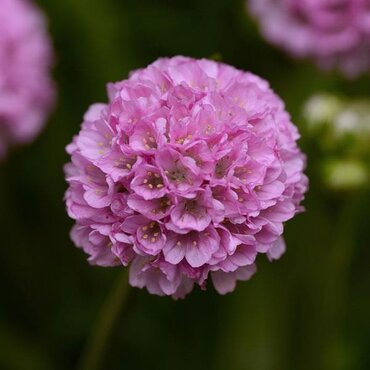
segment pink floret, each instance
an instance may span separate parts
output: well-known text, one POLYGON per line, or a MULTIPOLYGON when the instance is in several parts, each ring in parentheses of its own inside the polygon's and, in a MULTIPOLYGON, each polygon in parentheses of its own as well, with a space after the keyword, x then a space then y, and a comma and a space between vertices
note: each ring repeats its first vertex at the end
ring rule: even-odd
POLYGON ((349 77, 353 77, 370 70, 370 0, 247 0, 247 5, 252 14, 254 14, 259 21, 262 33, 272 43, 283 48, 296 57, 308 57, 314 59, 323 69, 336 68, 340 70, 349 77))
POLYGON ((10 146, 18 145, 31 141, 41 130, 49 113, 54 101, 54 87, 51 79, 50 72, 52 61, 52 54, 50 41, 47 33, 43 16, 37 8, 29 0, 0 0, 0 158, 4 157, 10 146))
POLYGON ((150 293, 180 298, 190 292, 195 284, 205 289, 207 279, 211 278, 216 289, 222 294, 233 291, 237 280, 248 280, 256 270, 255 261, 258 254, 265 254, 270 260, 279 258, 286 249, 282 238, 283 224, 301 210, 300 203, 307 188, 307 178, 303 173, 306 159, 297 146, 298 133, 280 99, 269 87, 267 82, 254 75, 214 61, 175 57, 170 59, 160 59, 146 68, 132 73, 129 79, 108 86, 109 103, 93 105, 85 115, 81 130, 67 149, 72 159, 65 169, 69 187, 66 193, 67 212, 76 222, 72 232, 72 241, 89 255, 89 262, 94 265, 106 266, 129 265, 131 285, 141 288, 146 287, 150 293))

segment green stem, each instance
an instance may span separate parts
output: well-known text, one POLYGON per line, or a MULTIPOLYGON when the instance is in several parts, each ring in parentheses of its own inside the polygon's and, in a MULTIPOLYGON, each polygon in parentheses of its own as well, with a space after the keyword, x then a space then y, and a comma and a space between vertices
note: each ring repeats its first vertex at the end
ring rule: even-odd
POLYGON ((100 312, 94 328, 85 348, 84 352, 81 358, 79 369, 82 370, 96 370, 100 369, 105 355, 109 340, 112 334, 116 322, 127 299, 129 290, 128 281, 128 269, 124 269, 119 275, 116 282, 100 312))
POLYGON ((324 343, 322 357, 322 369, 343 369, 348 367, 341 355, 343 352, 343 337, 342 335, 343 323, 346 313, 346 304, 349 287, 349 276, 355 247, 354 243, 356 234, 357 217, 360 206, 361 196, 357 194, 347 198, 340 212, 334 234, 332 247, 329 253, 328 265, 324 281, 323 312, 322 331, 324 343))

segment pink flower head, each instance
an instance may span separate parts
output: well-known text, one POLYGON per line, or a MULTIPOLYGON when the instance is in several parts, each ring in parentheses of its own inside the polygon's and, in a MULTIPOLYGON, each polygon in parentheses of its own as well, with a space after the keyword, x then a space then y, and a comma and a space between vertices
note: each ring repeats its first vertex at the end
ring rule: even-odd
POLYGON ((43 16, 37 8, 28 0, 0 0, 0 158, 4 157, 9 146, 29 142, 38 134, 44 123, 54 101, 54 87, 49 73, 52 60, 52 54, 50 42, 47 33, 43 16))
POLYGON ((355 76, 370 70, 370 0, 247 0, 248 6, 251 12, 258 19, 263 34, 270 42, 283 48, 296 57, 308 57, 313 59, 323 68, 337 68, 350 77, 355 76))
POLYGON ((221 294, 233 291, 237 280, 248 280, 256 270, 255 261, 258 254, 265 254, 270 259, 278 259, 286 249, 282 238, 283 224, 301 210, 299 205, 307 188, 307 180, 304 174, 305 158, 297 146, 298 133, 278 96, 271 90, 267 82, 254 75, 214 61, 175 57, 170 59, 160 59, 146 68, 133 72, 128 80, 109 85, 109 103, 92 105, 84 118, 81 130, 67 149, 72 161, 66 167, 66 176, 69 186, 66 195, 67 213, 77 222, 72 232, 72 240, 88 254, 90 263, 103 266, 130 265, 130 285, 147 288, 153 294, 182 297, 191 291, 194 283, 205 289, 208 277, 221 294))

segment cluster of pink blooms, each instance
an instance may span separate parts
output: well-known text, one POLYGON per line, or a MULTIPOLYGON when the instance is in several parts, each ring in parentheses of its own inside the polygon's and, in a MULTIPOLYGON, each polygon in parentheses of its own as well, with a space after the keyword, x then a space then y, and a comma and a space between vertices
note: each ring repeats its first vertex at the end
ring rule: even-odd
POLYGON ((257 76, 214 61, 175 57, 170 59, 160 59, 146 68, 132 73, 129 79, 108 86, 109 104, 93 104, 84 117, 81 130, 67 149, 72 161, 66 165, 66 176, 69 186, 65 196, 69 215, 77 221, 71 232, 72 240, 87 253, 91 264, 103 266, 130 265, 130 284, 137 287, 145 287, 153 294, 181 297, 191 291, 195 282, 204 289, 208 276, 221 294, 234 290, 236 280, 248 280, 256 270, 255 261, 258 254, 266 254, 270 260, 279 258, 285 248, 282 236, 284 222, 292 218, 300 208, 299 204, 307 187, 307 179, 303 173, 305 158, 297 146, 298 133, 278 96, 270 89, 268 83, 257 76))
POLYGON ((43 16, 37 8, 27 0, 0 0, 0 158, 4 157, 9 146, 27 142, 31 140, 38 134, 44 123, 54 101, 54 89, 50 74, 50 70, 52 59, 51 45, 47 34, 43 16))
POLYGON ((271 42, 285 49, 296 57, 309 57, 313 59, 323 68, 337 68, 350 77, 355 76, 370 70, 370 0, 248 0, 248 6, 250 10, 259 20, 263 34, 271 42))

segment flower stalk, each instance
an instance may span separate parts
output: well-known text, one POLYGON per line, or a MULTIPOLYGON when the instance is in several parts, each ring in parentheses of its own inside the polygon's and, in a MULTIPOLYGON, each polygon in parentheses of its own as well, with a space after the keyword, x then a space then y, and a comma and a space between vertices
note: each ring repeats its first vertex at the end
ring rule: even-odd
POLYGON ((107 348, 115 326, 123 307, 126 303, 128 299, 129 288, 128 281, 128 269, 123 269, 119 274, 115 285, 109 294, 105 303, 102 307, 90 337, 89 338, 82 356, 79 367, 80 370, 97 370, 103 368, 102 365, 107 348))

